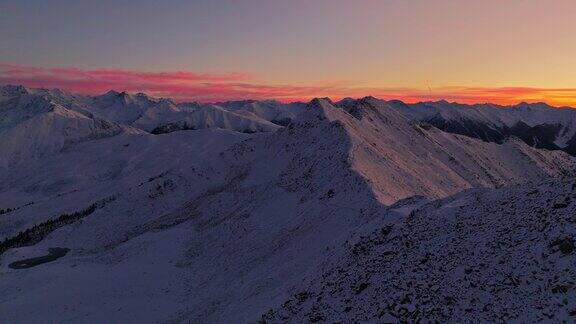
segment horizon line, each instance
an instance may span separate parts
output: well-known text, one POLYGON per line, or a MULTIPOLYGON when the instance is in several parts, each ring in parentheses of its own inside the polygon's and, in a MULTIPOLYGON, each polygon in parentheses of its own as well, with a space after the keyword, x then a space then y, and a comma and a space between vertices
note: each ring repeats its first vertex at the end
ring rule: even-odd
POLYGON ((206 104, 215 104, 228 102, 251 101, 261 102, 268 101, 275 101, 284 104, 292 104, 299 103, 306 104, 317 99, 327 99, 332 105, 347 99, 360 100, 370 98, 386 102, 394 101, 398 101, 402 103, 412 105, 419 104, 438 103, 445 102, 449 104, 468 106, 483 105, 490 105, 502 107, 512 107, 519 106, 524 104, 531 105, 543 104, 551 108, 560 109, 567 108, 576 110, 576 106, 560 105, 554 105, 544 101, 519 101, 515 103, 505 104, 501 104, 493 102, 479 102, 467 103, 450 100, 446 98, 441 98, 434 100, 406 101, 407 100, 396 98, 382 98, 372 95, 351 96, 337 97, 334 99, 329 96, 320 96, 287 101, 272 97, 268 98, 232 98, 225 100, 204 101, 200 100, 175 100, 171 97, 167 97, 151 95, 144 91, 120 91, 111 88, 95 94, 89 94, 77 92, 59 88, 37 87, 29 87, 21 84, 3 83, 0 82, 0 87, 21 87, 27 90, 60 91, 66 92, 71 95, 88 97, 93 98, 103 96, 109 93, 126 94, 134 96, 143 95, 151 99, 162 100, 170 100, 177 104, 193 103, 206 104))

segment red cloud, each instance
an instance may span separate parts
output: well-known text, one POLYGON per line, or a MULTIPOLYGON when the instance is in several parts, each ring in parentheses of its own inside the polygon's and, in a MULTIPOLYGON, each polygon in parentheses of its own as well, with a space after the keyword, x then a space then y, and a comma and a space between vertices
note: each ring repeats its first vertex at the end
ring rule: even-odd
POLYGON ((5 64, 0 64, 0 84, 19 84, 29 87, 58 88, 85 94, 99 94, 111 90, 134 92, 145 92, 155 96, 172 98, 178 101, 215 101, 241 99, 277 99, 283 101, 309 100, 314 97, 331 97, 336 100, 345 97, 360 97, 371 95, 385 99, 398 99, 408 102, 413 102, 443 99, 465 103, 482 103, 513 104, 522 101, 542 101, 557 105, 570 105, 576 103, 576 89, 568 88, 492 87, 446 87, 431 89, 376 87, 362 87, 351 84, 334 83, 309 86, 273 85, 255 82, 245 73, 211 74, 196 73, 185 71, 163 72, 147 72, 117 69, 42 68, 5 64))

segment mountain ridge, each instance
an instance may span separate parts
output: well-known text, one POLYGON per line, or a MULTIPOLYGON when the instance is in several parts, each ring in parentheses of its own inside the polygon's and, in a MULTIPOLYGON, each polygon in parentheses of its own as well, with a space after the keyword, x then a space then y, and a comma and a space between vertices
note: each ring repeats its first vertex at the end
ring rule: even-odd
MULTIPOLYGON (((119 134, 79 141, 38 156, 24 158, 9 168, 0 169, 0 209, 4 211, 0 218, 0 274, 5 280, 0 281, 0 320, 4 322, 69 321, 82 317, 84 321, 135 321, 254 322, 262 319, 272 322, 341 319, 329 310, 340 308, 339 297, 348 298, 348 280, 335 281, 342 294, 330 293, 334 300, 310 302, 308 292, 317 299, 333 269, 346 269, 355 252, 365 251, 361 260, 379 260, 383 230, 392 223, 392 234, 421 235, 423 245, 433 245, 436 231, 429 234, 403 229, 419 219, 418 229, 440 228, 434 214, 460 207, 462 199, 474 201, 476 192, 506 193, 512 185, 551 191, 554 185, 574 175, 576 159, 560 150, 551 151, 535 148, 514 137, 500 144, 442 130, 401 111, 389 102, 372 97, 335 102, 326 98, 317 98, 304 105, 287 106, 276 102, 245 101, 181 107, 170 101, 156 101, 152 106, 133 109, 144 114, 123 124, 98 117, 105 114, 91 109, 125 109, 124 105, 91 108, 89 99, 56 93, 17 94, 50 103, 48 111, 2 99, 0 106, 13 113, 39 109, 33 116, 61 113, 57 123, 41 123, 36 127, 40 135, 30 137, 30 144, 48 147, 83 136, 100 119, 123 129, 119 134), (56 247, 70 249, 64 257, 24 270, 8 267, 45 254, 48 249, 56 247), (145 129, 174 119, 178 125, 155 134, 145 129), (247 131, 244 121, 270 127, 256 132, 247 131), (204 128, 178 132, 178 127, 193 128, 201 124, 204 128), (28 239, 24 233, 42 233, 28 239), (271 120, 288 119, 283 125, 271 120)), ((349 313, 359 320, 366 316, 356 301, 372 295, 373 282, 356 278, 372 275, 386 277, 388 273, 357 265, 354 277, 349 313)), ((392 305, 383 318, 414 318, 416 308, 431 318, 442 318, 418 297, 408 313, 392 305)), ((4 143, 25 143, 29 132, 25 121, 14 123, 16 134, 4 143)), ((417 261, 420 255, 400 246, 395 251, 417 261)), ((107 95, 122 101, 131 95, 114 92, 107 95)), ((463 309, 459 306, 440 306, 444 312, 463 309)), ((373 298, 383 305, 396 299, 373 298)), ((486 208, 499 205, 484 199, 486 208)), ((459 313, 447 319, 467 319, 459 313)), ((459 216, 464 222, 478 218, 459 216)), ((406 265, 394 263, 396 269, 406 265)), ((459 233, 446 231, 452 237, 459 233)))

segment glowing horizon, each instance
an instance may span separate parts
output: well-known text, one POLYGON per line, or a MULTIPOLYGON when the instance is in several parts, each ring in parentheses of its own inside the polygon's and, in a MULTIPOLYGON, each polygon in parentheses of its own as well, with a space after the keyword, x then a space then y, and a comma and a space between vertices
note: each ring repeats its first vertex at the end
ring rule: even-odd
POLYGON ((466 104, 487 103, 502 105, 511 105, 523 102, 544 102, 553 106, 570 106, 576 104, 576 88, 555 88, 505 87, 449 87, 420 89, 415 88, 367 87, 343 83, 337 83, 308 86, 274 85, 257 83, 249 75, 242 73, 209 74, 186 71, 174 71, 152 72, 115 69, 102 69, 84 70, 76 68, 41 68, 0 63, 0 85, 14 84, 32 88, 60 89, 75 93, 90 95, 99 95, 111 90, 134 93, 141 92, 158 97, 170 98, 180 102, 191 101, 210 102, 252 99, 260 100, 273 99, 284 102, 307 101, 319 97, 327 97, 338 100, 348 97, 358 98, 368 96, 389 100, 395 99, 410 103, 444 100, 466 104))

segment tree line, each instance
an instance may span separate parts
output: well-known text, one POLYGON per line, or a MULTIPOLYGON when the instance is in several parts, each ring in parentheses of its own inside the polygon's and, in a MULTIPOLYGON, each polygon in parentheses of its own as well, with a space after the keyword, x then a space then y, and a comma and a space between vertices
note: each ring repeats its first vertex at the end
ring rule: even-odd
POLYGON ((39 242, 52 232, 59 228, 73 223, 95 212, 97 209, 102 208, 108 203, 114 200, 114 197, 110 197, 92 204, 86 208, 72 213, 62 213, 59 217, 37 224, 32 227, 20 232, 13 237, 7 238, 0 243, 0 255, 10 249, 20 247, 33 245, 39 242))

